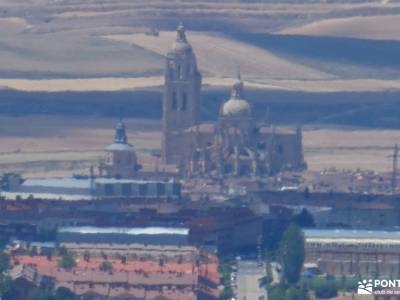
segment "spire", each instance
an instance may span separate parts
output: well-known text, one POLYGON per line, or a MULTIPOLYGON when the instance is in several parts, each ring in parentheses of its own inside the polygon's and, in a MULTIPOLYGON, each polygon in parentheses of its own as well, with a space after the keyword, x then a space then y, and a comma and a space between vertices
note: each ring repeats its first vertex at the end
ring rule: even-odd
POLYGON ((122 117, 120 117, 120 119, 116 126, 115 131, 114 143, 126 144, 128 143, 126 134, 125 125, 122 119, 122 117))
POLYGON ((240 66, 238 66, 237 69, 237 80, 232 87, 231 98, 234 99, 244 99, 243 91, 244 85, 241 76, 240 66))
POLYGON ((185 29, 182 22, 181 21, 177 28, 177 37, 176 41, 178 42, 182 42, 186 43, 187 42, 185 33, 185 29))
POLYGON ((240 65, 238 65, 237 68, 237 77, 238 81, 242 81, 241 76, 241 72, 240 65))

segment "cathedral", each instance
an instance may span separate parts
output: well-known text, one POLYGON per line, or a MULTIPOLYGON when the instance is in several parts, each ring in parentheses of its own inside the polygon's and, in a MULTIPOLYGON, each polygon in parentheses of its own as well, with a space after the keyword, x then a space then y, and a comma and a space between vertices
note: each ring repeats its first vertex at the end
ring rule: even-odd
POLYGON ((253 116, 251 104, 245 98, 244 85, 239 72, 237 80, 232 87, 230 99, 224 102, 220 109, 217 123, 201 123, 201 97, 200 97, 202 78, 197 66, 195 52, 186 37, 184 26, 180 25, 177 30, 177 38, 166 58, 164 94, 163 98, 162 143, 162 159, 165 164, 176 164, 185 176, 226 176, 271 175, 286 170, 302 170, 307 167, 303 157, 302 140, 302 131, 300 127, 290 130, 279 128, 263 123, 258 123, 253 116))
POLYGON ((202 123, 200 119, 201 101, 200 95, 201 87, 201 75, 197 67, 195 53, 186 38, 184 26, 180 25, 177 30, 177 38, 166 58, 165 79, 163 106, 163 124, 162 157, 164 164, 176 164, 181 171, 190 176, 229 175, 239 176, 256 175, 271 175, 286 170, 302 170, 307 167, 303 156, 302 133, 300 126, 293 130, 279 128, 263 123, 258 123, 253 116, 252 107, 245 97, 244 85, 239 72, 236 84, 232 85, 231 97, 221 106, 217 123, 202 123))

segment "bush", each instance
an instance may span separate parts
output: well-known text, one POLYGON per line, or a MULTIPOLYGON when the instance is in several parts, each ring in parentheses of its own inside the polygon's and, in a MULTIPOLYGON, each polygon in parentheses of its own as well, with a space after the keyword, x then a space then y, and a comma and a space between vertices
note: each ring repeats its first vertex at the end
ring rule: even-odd
POLYGON ((59 287, 55 293, 55 299, 58 300, 74 300, 76 299, 74 294, 68 289, 63 287, 59 287))
POLYGON ((338 286, 336 280, 332 278, 316 278, 313 283, 313 288, 315 292, 316 297, 318 298, 327 299, 332 298, 337 296, 338 292, 338 286))
POLYGON ((297 287, 291 286, 293 287, 288 288, 286 291, 284 300, 308 300, 308 295, 306 291, 301 289, 297 287))
POLYGON ((285 288, 283 285, 279 284, 280 285, 274 285, 269 287, 268 292, 268 299, 271 300, 285 300, 285 288))
POLYGON ((37 288, 32 290, 28 297, 29 300, 56 300, 56 298, 49 292, 44 290, 38 289, 37 288))

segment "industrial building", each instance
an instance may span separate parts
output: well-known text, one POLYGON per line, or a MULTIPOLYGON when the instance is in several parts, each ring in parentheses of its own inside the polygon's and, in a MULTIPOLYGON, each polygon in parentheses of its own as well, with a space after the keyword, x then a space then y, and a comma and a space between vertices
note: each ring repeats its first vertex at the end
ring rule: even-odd
POLYGON ((13 186, 15 187, 7 193, 9 197, 18 196, 26 197, 31 196, 40 198, 44 198, 77 200, 99 198, 133 198, 137 197, 144 198, 179 198, 181 195, 181 183, 172 180, 168 181, 164 181, 129 179, 103 178, 77 177, 69 177, 67 178, 36 178, 21 180, 19 184, 13 186))
POLYGON ((316 264, 321 272, 337 276, 360 275, 366 278, 385 277, 398 278, 400 275, 400 231, 379 231, 357 230, 315 230, 304 230, 305 237, 306 263, 311 263, 316 264))

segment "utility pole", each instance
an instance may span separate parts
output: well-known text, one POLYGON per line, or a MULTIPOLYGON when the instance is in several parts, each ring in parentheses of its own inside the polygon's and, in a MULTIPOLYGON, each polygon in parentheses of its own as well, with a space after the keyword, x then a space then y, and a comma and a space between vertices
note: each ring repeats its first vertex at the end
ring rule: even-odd
POLYGON ((393 147, 392 164, 392 171, 391 186, 393 194, 396 191, 397 187, 397 179, 398 159, 398 155, 399 149, 397 144, 396 143, 393 147))

